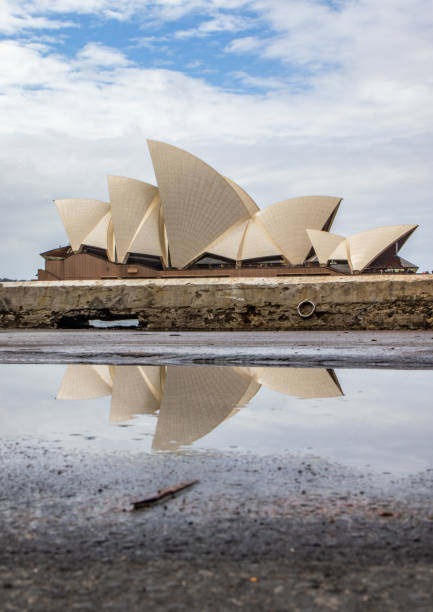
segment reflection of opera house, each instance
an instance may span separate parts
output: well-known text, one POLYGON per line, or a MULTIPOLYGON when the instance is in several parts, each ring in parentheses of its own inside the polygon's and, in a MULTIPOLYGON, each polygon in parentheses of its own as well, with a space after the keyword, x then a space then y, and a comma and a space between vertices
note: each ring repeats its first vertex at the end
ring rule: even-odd
POLYGON ((66 371, 56 399, 83 400, 111 395, 110 421, 115 422, 125 421, 139 414, 159 414, 153 444, 154 450, 171 450, 189 444, 206 435, 253 398, 262 385, 284 394, 304 398, 318 398, 335 397, 343 395, 339 382, 333 370, 308 368, 260 367, 235 367, 147 366, 69 365, 66 371))
POLYGON ((342 199, 328 196, 304 196, 281 201, 261 210, 244 189, 196 157, 176 147, 156 141, 148 141, 158 187, 132 178, 108 176, 109 202, 83 199, 64 199, 55 201, 71 245, 42 253, 46 268, 38 272, 39 280, 216 276, 283 276, 309 274, 344 274, 368 272, 415 272, 417 268, 396 254, 417 225, 397 225, 377 228, 346 237, 329 232, 342 199))

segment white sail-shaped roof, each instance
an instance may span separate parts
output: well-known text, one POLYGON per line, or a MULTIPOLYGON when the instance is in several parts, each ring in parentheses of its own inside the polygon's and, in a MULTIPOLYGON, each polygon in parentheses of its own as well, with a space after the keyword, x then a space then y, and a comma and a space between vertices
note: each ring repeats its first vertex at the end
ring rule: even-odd
POLYGON ((251 215, 253 215, 260 210, 256 203, 246 191, 239 185, 231 179, 227 177, 224 177, 229 183, 237 193, 243 202, 245 206, 251 215))
POLYGON ((163 385, 165 377, 166 366, 138 366, 139 370, 151 392, 154 397, 159 401, 161 400, 163 391, 163 385))
POLYGON ((116 245, 114 233, 114 228, 112 220, 110 214, 110 220, 108 225, 107 236, 107 256, 110 261, 115 262, 116 260, 116 245))
POLYGON ((327 264, 330 259, 336 258, 331 256, 339 245, 345 242, 345 237, 328 232, 319 230, 307 229, 307 233, 318 259, 319 263, 323 264, 327 264))
POLYGON ((162 256, 163 252, 160 237, 160 204, 159 193, 154 199, 148 209, 142 221, 138 227, 128 249, 129 252, 140 253, 158 256, 162 256))
POLYGON ((87 245, 105 249, 107 250, 108 246, 108 241, 107 243, 109 225, 111 220, 111 212, 108 212, 99 222, 89 234, 84 239, 83 243, 87 245))
POLYGON ((250 217, 250 212, 237 191, 224 177, 200 159, 176 147, 149 139, 148 144, 160 193, 172 264, 174 268, 182 269, 208 249, 209 245, 235 224, 250 217))
POLYGON ((394 243, 398 242, 398 248, 400 248, 410 235, 418 226, 406 224, 407 225, 396 225, 377 228, 356 234, 347 238, 349 257, 349 263, 352 270, 360 272, 365 269, 368 265, 394 243))
POLYGON ((257 213, 257 218, 263 225, 272 239, 290 263, 296 265, 304 262, 311 248, 310 240, 306 232, 307 228, 320 230, 329 229, 342 198, 323 196, 306 196, 291 199, 276 203, 257 213))
POLYGON ((316 398, 337 397, 343 395, 342 391, 335 374, 333 370, 310 368, 278 368, 274 367, 256 368, 254 367, 250 369, 256 380, 263 385, 276 391, 287 395, 302 398, 316 398))
POLYGON ((153 413, 159 409, 160 400, 154 395, 154 389, 148 383, 147 378, 143 374, 149 367, 159 371, 159 366, 148 366, 144 367, 130 366, 115 366, 114 371, 112 396, 110 414, 110 421, 117 422, 130 419, 133 415, 142 414, 153 413))
POLYGON ((211 253, 239 261, 249 259, 282 255, 281 251, 272 241, 262 224, 256 220, 256 214, 250 220, 241 223, 230 229, 220 238, 210 245, 208 249, 211 253))
POLYGON ((161 450, 189 444, 207 434, 229 416, 240 402, 244 400, 246 394, 251 395, 251 378, 237 372, 232 368, 176 366, 168 366, 167 370, 163 397, 153 444, 153 448, 161 450))
POLYGON ((109 371, 109 366, 103 365, 68 365, 66 370, 56 398, 64 400, 73 400, 92 399, 110 395, 112 391, 111 377, 109 371))
POLYGON ((108 183, 114 230, 116 241, 117 260, 121 263, 125 261, 138 228, 153 200, 158 193, 158 189, 154 185, 138 180, 125 177, 115 176, 108 176, 108 183))
POLYGON ((208 247, 208 251, 213 254, 228 258, 236 261, 241 259, 240 253, 242 241, 249 221, 244 221, 236 225, 228 230, 219 238, 208 247))
POLYGON ((81 199, 76 198, 72 199, 56 199, 55 203, 69 238, 71 246, 73 251, 78 251, 81 245, 86 242, 86 237, 92 232, 103 218, 110 210, 110 204, 97 200, 81 199))
POLYGON ((278 247, 272 240, 270 236, 262 224, 258 220, 258 215, 256 214, 248 223, 241 247, 240 259, 244 260, 263 257, 278 256, 282 255, 281 251, 278 247))
POLYGON ((417 227, 417 225, 396 225, 372 229, 345 238, 330 233, 311 230, 307 231, 320 263, 326 263, 330 260, 336 260, 347 261, 352 271, 361 272, 395 242, 398 250, 417 227))
POLYGON ((348 261, 349 259, 348 246, 348 240, 346 237, 346 239, 340 242, 332 252, 330 255, 329 259, 331 260, 344 261, 348 261))

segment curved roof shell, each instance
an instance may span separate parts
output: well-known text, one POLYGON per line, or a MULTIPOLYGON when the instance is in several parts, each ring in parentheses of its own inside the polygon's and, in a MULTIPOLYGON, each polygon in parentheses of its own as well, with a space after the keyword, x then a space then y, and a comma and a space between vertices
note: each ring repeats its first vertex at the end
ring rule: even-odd
POLYGON ((81 245, 86 242, 86 238, 96 227, 106 214, 110 212, 110 204, 104 201, 75 198, 69 199, 59 199, 55 200, 55 204, 59 213, 69 238, 71 246, 73 251, 78 251, 81 245))
POLYGON ((229 181, 202 160, 179 148, 149 139, 148 144, 159 189, 170 251, 171 264, 175 267, 181 269, 185 267, 207 249, 210 244, 236 223, 249 218, 250 213, 245 202, 229 181))
POLYGON ((239 261, 241 257, 241 247, 244 235, 249 221, 244 221, 237 224, 228 230, 220 237, 215 241, 209 245, 208 250, 212 254, 216 255, 237 261, 239 261))
POLYGON ((115 176, 108 176, 108 184, 114 231, 116 239, 117 258, 120 263, 125 262, 138 230, 145 222, 145 217, 155 198, 158 194, 158 190, 154 185, 138 180, 125 177, 115 176))
POLYGON ((276 203, 257 213, 257 219, 262 223, 272 240, 291 264, 302 264, 306 259, 311 248, 311 244, 306 231, 307 228, 320 230, 329 229, 340 204, 341 198, 325 196, 305 196, 286 200, 276 203))
POLYGON ((109 373, 109 366, 103 365, 76 365, 74 364, 67 367, 57 394, 56 399, 67 400, 75 400, 94 399, 110 395, 112 392, 112 382, 109 373))
POLYGON ((320 263, 326 264, 329 260, 336 260, 347 261, 352 271, 361 272, 395 243, 397 252, 418 226, 405 224, 376 228, 355 234, 347 238, 326 232, 307 229, 307 232, 320 263))
POLYGON ((283 368, 267 367, 265 368, 252 368, 250 369, 256 380, 267 387, 284 394, 301 398, 316 398, 337 397, 343 395, 342 391, 337 378, 333 370, 309 368, 283 368))
POLYGON ((132 239, 128 248, 128 252, 147 254, 157 256, 163 256, 163 246, 161 245, 160 210, 161 205, 159 195, 157 194, 148 208, 132 239))
POLYGON ((262 224, 258 221, 258 214, 256 214, 248 223, 241 247, 241 260, 246 260, 255 258, 277 256, 281 256, 282 252, 274 242, 262 224))
POLYGON ((145 368, 134 366, 115 366, 113 376, 113 387, 110 412, 110 422, 117 422, 127 420, 138 414, 152 414, 158 410, 160 406, 160 398, 156 396, 153 388, 149 384, 148 379, 149 375, 152 378, 159 375, 160 370, 160 366, 146 366, 145 368), (149 371, 147 377, 144 372, 149 371), (154 373, 149 372, 154 369, 154 373))
POLYGON ((231 179, 227 177, 224 177, 229 183, 233 188, 239 196, 250 214, 253 215, 260 210, 258 206, 248 193, 239 185, 231 179))
POLYGON ((348 244, 347 237, 346 239, 339 243, 332 253, 331 252, 330 258, 331 260, 344 261, 349 261, 348 244))
MULTIPOLYGON (((245 400, 246 395, 252 398, 251 378, 242 374, 231 368, 218 368, 214 366, 208 366, 196 368, 187 366, 168 366, 159 416, 153 444, 153 447, 161 450, 191 443, 207 434, 233 413, 234 409, 245 400), (172 441, 176 441, 175 446, 172 441)), ((254 383, 254 391, 257 392, 261 385, 254 383)))
POLYGON ((306 229, 307 233, 318 259, 319 263, 326 265, 330 259, 346 259, 347 257, 345 246, 345 237, 325 231, 318 230, 306 229), (345 249, 339 252, 344 257, 339 257, 331 256, 342 243, 345 249))
POLYGON ((98 247, 103 249, 107 249, 108 245, 107 243, 110 224, 112 221, 111 212, 108 212, 94 228, 86 237, 83 242, 85 244, 91 246, 98 247))
POLYGON ((349 257, 348 261, 352 271, 361 272, 380 255, 394 243, 397 243, 396 248, 400 249, 408 238, 418 226, 414 225, 405 224, 377 228, 359 233, 347 238, 348 250, 349 257))
POLYGON ((238 261, 256 258, 260 258, 276 256, 281 256, 282 252, 278 247, 271 239, 262 224, 258 222, 256 214, 252 218, 235 226, 227 231, 224 235, 209 246, 209 252, 238 261))

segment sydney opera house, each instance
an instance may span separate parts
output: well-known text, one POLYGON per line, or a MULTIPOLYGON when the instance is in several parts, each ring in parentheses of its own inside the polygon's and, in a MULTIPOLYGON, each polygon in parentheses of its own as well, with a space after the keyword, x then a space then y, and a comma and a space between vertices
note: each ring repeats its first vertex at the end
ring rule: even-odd
POLYGON ((116 176, 108 176, 109 202, 84 199, 60 199, 55 202, 71 245, 44 252, 45 268, 38 271, 38 280, 55 280, 188 277, 327 275, 343 274, 416 272, 418 267, 398 256, 398 251, 418 225, 395 225, 372 229, 347 237, 331 233, 331 228, 342 198, 326 196, 305 196, 288 199, 260 209, 244 189, 193 155, 169 144, 150 140, 148 144, 155 172, 157 186, 134 179, 116 176))

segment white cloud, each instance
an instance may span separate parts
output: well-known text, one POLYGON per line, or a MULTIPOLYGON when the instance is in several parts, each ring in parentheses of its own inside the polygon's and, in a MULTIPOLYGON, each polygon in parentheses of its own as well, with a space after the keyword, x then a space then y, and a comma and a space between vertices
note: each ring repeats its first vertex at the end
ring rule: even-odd
POLYGON ((210 21, 203 23, 203 31, 219 31, 223 23, 230 29, 235 27, 235 23, 244 23, 248 19, 235 15, 231 16, 228 11, 236 11, 251 4, 251 0, 55 0, 3 0, 0 6, 0 31, 9 34, 16 33, 32 29, 58 29, 62 27, 70 27, 75 24, 71 21, 56 20, 56 16, 61 15, 77 16, 82 15, 91 15, 101 19, 113 19, 119 21, 125 21, 133 18, 146 23, 170 21, 174 21, 191 14, 208 16, 210 21))
POLYGON ((175 33, 175 37, 183 39, 193 37, 203 37, 221 32, 238 32, 252 26, 252 20, 241 16, 225 13, 221 13, 212 18, 202 22, 199 26, 185 30, 180 30, 175 33))
POLYGON ((282 89, 287 89, 287 81, 281 78, 275 77, 267 77, 253 76, 241 71, 237 71, 239 72, 234 72, 232 76, 240 81, 245 85, 249 87, 260 88, 265 90, 282 89))
POLYGON ((166 36, 145 36, 141 37, 136 37, 131 39, 131 43, 130 48, 140 48, 153 49, 162 42, 166 42, 170 39, 166 36))
POLYGON ((203 63, 201 60, 195 60, 191 62, 189 62, 186 66, 186 68, 194 70, 199 68, 202 67, 203 63))
POLYGON ((225 51, 229 52, 240 53, 246 53, 255 52, 261 50, 265 45, 265 41, 253 36, 248 36, 232 40, 225 48, 225 51))
POLYGON ((24 3, 11 1, 7 1, 0 2, 0 33, 9 35, 27 30, 53 29, 55 30, 66 27, 70 27, 73 25, 69 20, 61 21, 44 16, 41 16, 31 10, 31 6, 26 7, 24 3))
POLYGON ((219 10, 235 10, 248 3, 242 0, 95 0, 4 0, 0 6, 0 31, 9 34, 31 29, 56 29, 73 25, 70 21, 56 20, 56 15, 62 14, 81 15, 86 14, 105 19, 112 19, 123 21, 137 17, 143 20, 154 20, 173 21, 193 12, 212 15, 219 10))
MULTIPOLYGON (((36 46, 31 43, 25 44, 15 41, 0 41, 0 60, 2 67, 0 74, 0 84, 3 88, 3 95, 0 99, 0 104, 9 106, 11 94, 15 95, 20 92, 25 96, 24 88, 37 86, 42 87, 51 86, 55 83, 59 83, 59 79, 63 79, 70 71, 70 67, 61 59, 54 55, 46 55, 36 46), (13 88, 20 87, 19 91, 13 88)), ((8 124, 13 131, 15 130, 15 125, 9 120, 8 124)), ((9 126, 3 123, 4 128, 9 126)))
POLYGON ((125 57, 124 53, 98 43, 88 43, 77 55, 77 66, 80 66, 81 70, 83 66, 104 67, 122 67, 130 65, 132 62, 125 57))
POLYGON ((306 0, 255 0, 252 4, 274 33, 259 44, 243 43, 243 39, 233 41, 230 50, 242 52, 258 49, 264 58, 277 59, 289 65, 311 68, 316 71, 322 67, 350 72, 355 76, 367 77, 371 74, 387 75, 392 80, 398 78, 417 80, 421 75, 425 76, 427 67, 433 60, 432 36, 433 32, 433 19, 430 0, 412 0, 409 4, 404 0, 359 0, 340 4, 340 10, 335 10, 328 4, 306 0))

